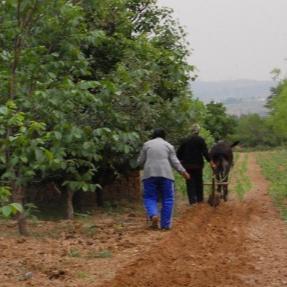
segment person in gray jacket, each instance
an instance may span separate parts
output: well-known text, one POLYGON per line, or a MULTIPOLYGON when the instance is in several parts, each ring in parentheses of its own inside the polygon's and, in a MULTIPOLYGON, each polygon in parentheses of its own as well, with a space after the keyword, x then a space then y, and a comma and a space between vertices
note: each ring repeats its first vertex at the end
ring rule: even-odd
POLYGON ((171 221, 174 202, 174 176, 172 170, 172 168, 176 169, 185 179, 189 179, 190 177, 178 159, 175 150, 173 146, 165 140, 165 132, 162 128, 154 129, 152 139, 144 143, 138 159, 138 164, 144 167, 142 179, 143 180, 144 192, 143 194, 144 204, 148 217, 151 221, 151 226, 154 228, 158 228, 159 218, 158 208, 157 206, 158 198, 161 198, 162 202, 160 221, 160 225, 161 229, 170 229, 171 225, 171 221))

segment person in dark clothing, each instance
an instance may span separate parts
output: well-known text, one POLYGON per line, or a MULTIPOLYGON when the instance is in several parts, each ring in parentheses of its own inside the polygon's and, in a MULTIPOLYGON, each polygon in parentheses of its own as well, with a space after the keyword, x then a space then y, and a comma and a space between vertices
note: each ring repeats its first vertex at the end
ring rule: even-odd
POLYGON ((191 204, 203 202, 204 198, 203 191, 203 177, 204 157, 209 163, 210 160, 206 143, 204 139, 199 135, 200 127, 197 123, 192 126, 192 135, 182 142, 177 152, 177 156, 186 170, 190 175, 190 180, 186 180, 187 192, 190 205, 191 204))

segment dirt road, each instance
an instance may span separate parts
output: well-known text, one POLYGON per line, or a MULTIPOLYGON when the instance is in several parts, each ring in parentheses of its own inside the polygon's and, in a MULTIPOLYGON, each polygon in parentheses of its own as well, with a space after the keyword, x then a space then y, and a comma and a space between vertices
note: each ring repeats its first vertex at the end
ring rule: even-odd
POLYGON ((262 175, 259 167, 256 163, 254 154, 250 154, 248 160, 248 173, 252 182, 252 188, 242 202, 234 198, 214 209, 205 204, 190 208, 176 223, 173 230, 167 233, 165 237, 154 245, 134 262, 121 269, 113 280, 105 283, 102 287, 167 287, 180 287, 184 286, 197 287, 244 287, 253 286, 268 287, 275 286, 279 287, 287 286, 287 241, 286 228, 267 193, 268 184, 262 175))

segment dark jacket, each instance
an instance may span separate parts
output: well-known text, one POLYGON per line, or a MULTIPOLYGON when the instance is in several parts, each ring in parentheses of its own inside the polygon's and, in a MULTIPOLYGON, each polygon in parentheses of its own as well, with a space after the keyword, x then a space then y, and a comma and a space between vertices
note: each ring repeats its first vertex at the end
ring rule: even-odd
POLYGON ((195 134, 183 141, 183 142, 180 146, 177 152, 177 155, 184 167, 189 169, 192 168, 203 168, 204 164, 204 158, 209 162, 210 160, 208 152, 207 146, 204 139, 200 136, 196 134, 195 134))

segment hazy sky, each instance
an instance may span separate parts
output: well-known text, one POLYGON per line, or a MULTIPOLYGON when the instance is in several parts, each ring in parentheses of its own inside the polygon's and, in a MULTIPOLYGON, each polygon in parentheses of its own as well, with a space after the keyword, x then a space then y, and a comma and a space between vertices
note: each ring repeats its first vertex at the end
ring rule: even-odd
POLYGON ((246 79, 267 80, 271 79, 270 71, 275 67, 281 68, 286 74, 287 66, 287 0, 158 0, 158 4, 173 8, 175 12, 175 16, 186 29, 191 49, 193 49, 190 61, 198 67, 199 80, 223 80, 246 79))

